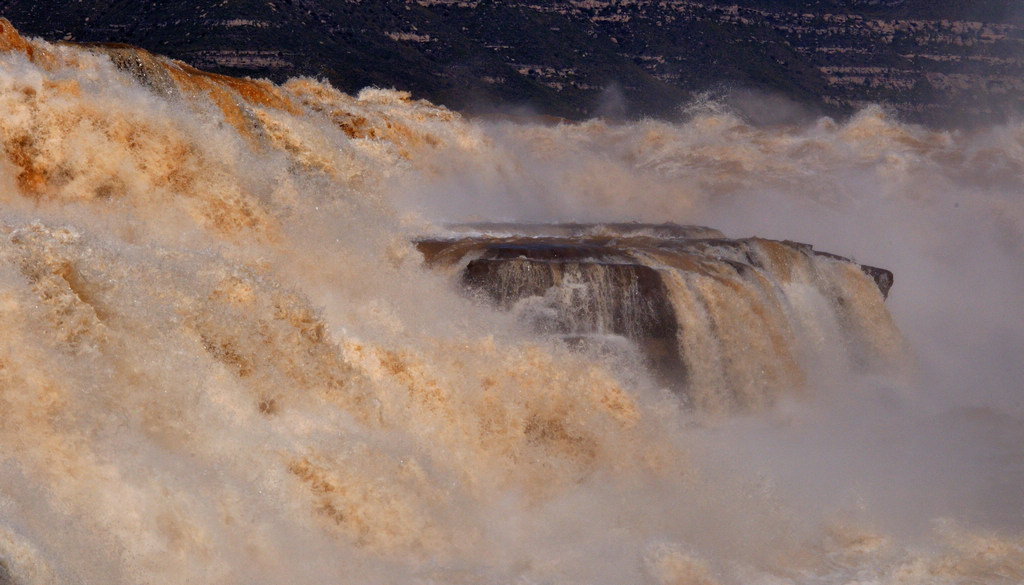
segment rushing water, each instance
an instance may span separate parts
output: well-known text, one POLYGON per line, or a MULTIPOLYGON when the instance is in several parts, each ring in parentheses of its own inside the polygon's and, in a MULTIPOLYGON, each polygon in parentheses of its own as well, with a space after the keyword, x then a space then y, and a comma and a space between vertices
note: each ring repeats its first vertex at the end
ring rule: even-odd
POLYGON ((394 91, 370 89, 349 97, 311 78, 278 85, 212 76, 132 49, 54 45, 22 38, 0 21, 0 472, 0 583, 621 583, 684 584, 1018 583, 1024 580, 1024 333, 1024 125, 1016 123, 968 132, 940 132, 904 125, 871 107, 845 123, 825 119, 800 127, 754 127, 712 103, 693 106, 688 121, 560 125, 473 121, 394 91), (453 221, 635 221, 713 225, 729 236, 798 241, 895 272, 896 283, 885 303, 871 280, 845 263, 826 262, 835 294, 819 287, 822 267, 778 261, 757 285, 693 272, 665 270, 688 377, 683 391, 648 371, 636 353, 579 349, 462 290, 449 272, 428 268, 413 242, 453 221), (721 393, 747 398, 721 406, 721 393))

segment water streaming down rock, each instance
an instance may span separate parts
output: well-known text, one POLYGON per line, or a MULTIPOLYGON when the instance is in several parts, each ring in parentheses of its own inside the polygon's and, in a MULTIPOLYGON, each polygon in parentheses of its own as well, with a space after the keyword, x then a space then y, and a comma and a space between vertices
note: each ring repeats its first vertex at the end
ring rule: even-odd
MULTIPOLYGON (((837 255, 817 252, 810 245, 757 239, 730 240, 713 228, 667 224, 467 224, 451 226, 455 231, 473 231, 473 235, 419 239, 416 244, 428 265, 453 271, 463 287, 488 298, 501 309, 513 311, 540 333, 556 335, 577 346, 608 345, 610 337, 623 338, 639 346, 650 366, 666 384, 685 394, 702 410, 760 407, 772 402, 774 392, 804 384, 795 345, 801 322, 813 318, 786 292, 795 287, 811 288, 830 307, 848 342, 863 347, 873 342, 863 337, 870 328, 856 322, 863 314, 886 314, 880 305, 893 283, 893 273, 881 268, 859 265, 837 255), (878 290, 864 291, 863 285, 850 285, 855 280, 873 281, 878 290)), ((864 361, 889 355, 894 347, 876 347, 862 352, 864 361)))
POLYGON ((390 90, 370 89, 350 97, 310 78, 275 84, 211 75, 127 46, 83 47, 23 38, 0 19, 0 580, 17 583, 642 583, 659 584, 1018 582, 1024 577, 1020 422, 1000 393, 1014 370, 998 351, 1024 338, 1012 311, 997 315, 971 305, 972 295, 999 309, 1021 299, 1020 128, 1010 126, 972 140, 905 126, 872 110, 849 122, 822 121, 804 129, 759 129, 717 112, 684 123, 484 124, 390 90), (731 240, 711 229, 604 221, 610 218, 695 221, 743 232, 797 238, 893 267, 901 282, 887 303, 912 333, 928 385, 891 374, 913 363, 883 301, 888 274, 796 244, 764 239, 731 240), (617 353, 638 341, 667 378, 684 375, 687 405, 617 353), (937 394, 928 383, 983 402, 929 414, 937 394), (469 217, 600 223, 436 226, 469 217), (781 227, 737 220, 745 211, 765 223, 780 205, 802 220, 781 227), (539 330, 586 347, 598 333, 615 351, 572 351, 539 330), (947 290, 949 273, 970 275, 970 295, 947 290), (480 288, 485 304, 455 292, 460 281, 480 288), (533 320, 532 332, 492 303, 533 320), (1004 372, 971 385, 957 376, 1004 372), (434 244, 411 241, 423 233, 445 234, 434 244), (887 206, 864 202, 861 193, 880 193, 887 206))

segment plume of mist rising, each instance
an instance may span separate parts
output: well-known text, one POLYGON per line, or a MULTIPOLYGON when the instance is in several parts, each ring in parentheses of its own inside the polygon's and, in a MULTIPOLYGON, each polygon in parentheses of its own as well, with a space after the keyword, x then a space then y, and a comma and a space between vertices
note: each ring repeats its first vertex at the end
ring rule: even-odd
POLYGON ((655 121, 546 125, 473 122, 389 90, 367 90, 352 98, 311 80, 293 80, 282 89, 291 109, 236 96, 216 102, 201 91, 187 100, 153 95, 96 55, 38 45, 39 63, 8 54, 2 64, 5 148, 26 152, 3 168, 0 379, 0 437, 7 456, 0 466, 0 566, 27 582, 543 582, 642 583, 850 582, 870 572, 912 582, 921 574, 968 580, 980 575, 1021 575, 1021 429, 1015 353, 1024 327, 1012 309, 1021 292, 1021 128, 1011 124, 975 134, 937 132, 903 125, 870 108, 844 124, 821 118, 794 128, 760 127, 712 105, 679 124, 655 121), (456 292, 443 275, 425 272, 407 240, 450 219, 619 221, 634 219, 712 224, 728 233, 801 240, 896 272, 890 307, 916 358, 883 370, 853 359, 834 339, 835 319, 809 338, 808 388, 774 407, 730 417, 702 417, 641 373, 622 373, 542 339, 456 292), (946 517, 970 527, 961 531, 942 521, 936 552, 916 549, 928 524, 946 517))
POLYGON ((485 128, 490 147, 485 156, 453 154, 453 166, 436 172, 439 192, 431 182, 404 191, 425 215, 459 221, 468 217, 528 221, 666 221, 711 225, 731 235, 797 240, 894 271, 896 284, 887 304, 913 352, 907 376, 891 378, 820 363, 813 379, 810 399, 779 407, 770 416, 726 422, 703 447, 709 452, 701 461, 731 462, 742 476, 759 467, 779 497, 806 505, 815 518, 837 515, 901 533, 926 531, 935 518, 946 516, 1017 531, 1024 525, 1021 498, 1014 487, 1024 482, 1024 469, 1013 462, 1020 452, 1024 400, 1019 385, 1024 366, 1016 353, 1024 344, 1024 319, 1016 308, 1024 294, 1024 211, 1017 196, 1024 185, 1024 132, 1017 123, 978 131, 938 131, 900 123, 873 106, 842 123, 815 117, 790 103, 745 92, 725 104, 709 99, 694 105, 684 124, 649 121, 614 127, 595 122, 554 127, 496 125, 485 128), (772 124, 786 119, 788 129, 772 124))
POLYGON ((723 85, 699 94, 679 108, 684 121, 691 121, 696 117, 720 114, 729 114, 737 117, 745 123, 755 127, 788 126, 808 126, 823 115, 819 110, 806 104, 802 104, 784 95, 755 88, 723 85))
POLYGON ((623 119, 628 113, 628 104, 625 96, 620 86, 616 82, 608 85, 601 91, 595 111, 597 117, 613 121, 623 119))

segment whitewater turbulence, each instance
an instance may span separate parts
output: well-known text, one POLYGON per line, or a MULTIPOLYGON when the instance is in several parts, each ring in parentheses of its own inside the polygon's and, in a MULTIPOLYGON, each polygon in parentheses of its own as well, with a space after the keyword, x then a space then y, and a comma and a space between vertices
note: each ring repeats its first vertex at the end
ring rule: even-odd
POLYGON ((393 90, 368 89, 350 97, 315 79, 294 79, 282 85, 213 75, 130 47, 53 44, 23 37, 0 21, 0 583, 645 583, 671 585, 818 583, 1017 583, 1024 580, 1024 411, 1019 387, 1024 320, 1016 309, 1024 294, 1024 125, 1009 124, 967 134, 905 126, 873 107, 844 123, 824 119, 805 127, 756 128, 712 103, 694 107, 685 122, 543 124, 475 121, 393 90))

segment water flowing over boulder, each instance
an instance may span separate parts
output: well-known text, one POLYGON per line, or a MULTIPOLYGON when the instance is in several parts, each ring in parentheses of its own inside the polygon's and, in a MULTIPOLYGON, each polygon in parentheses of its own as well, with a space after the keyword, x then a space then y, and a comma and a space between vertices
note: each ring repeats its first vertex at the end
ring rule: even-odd
POLYGON ((838 255, 816 251, 808 244, 752 238, 730 239, 712 228, 671 224, 489 224, 455 224, 447 236, 418 239, 416 243, 428 266, 449 271, 466 291, 517 315, 539 333, 561 337, 571 345, 592 347, 626 341, 635 345, 662 381, 702 402, 710 401, 728 406, 752 406, 766 400, 768 387, 799 384, 803 375, 798 360, 801 332, 808 322, 832 321, 857 353, 864 354, 876 332, 869 316, 885 312, 883 302, 894 280, 890 270, 859 264, 838 255))

